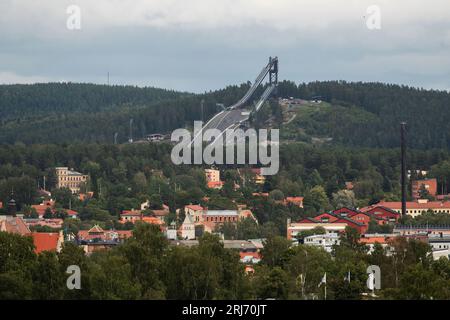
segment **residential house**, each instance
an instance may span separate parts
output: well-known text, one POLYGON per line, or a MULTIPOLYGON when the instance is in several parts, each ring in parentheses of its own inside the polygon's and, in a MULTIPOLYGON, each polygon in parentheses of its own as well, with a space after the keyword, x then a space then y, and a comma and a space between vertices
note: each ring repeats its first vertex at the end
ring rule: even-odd
POLYGON ((38 254, 44 251, 48 251, 59 252, 61 251, 64 240, 63 232, 61 231, 57 233, 42 233, 34 232, 31 234, 35 248, 35 252, 38 254))
POLYGON ((30 230, 22 218, 23 217, 15 217, 11 216, 1 215, 0 218, 0 231, 5 232, 18 234, 23 235, 27 235, 32 234, 30 230))
MULTIPOLYGON (((406 202, 406 214, 411 215, 409 216, 415 217, 429 210, 433 211, 435 213, 450 213, 450 201, 430 201, 426 199, 419 199, 416 201, 410 201, 406 202)), ((364 208, 364 210, 373 208, 374 207, 384 207, 401 214, 402 202, 393 202, 381 201, 375 205, 368 207, 364 208)))
POLYGON ((304 238, 304 244, 318 247, 322 248, 326 251, 330 253, 331 253, 334 245, 339 245, 340 243, 339 236, 337 233, 331 232, 331 233, 316 235, 309 236, 304 238))
POLYGON ((208 188, 213 189, 220 189, 222 188, 224 184, 220 179, 220 171, 216 169, 204 169, 205 173, 207 185, 208 188))
POLYGON ((122 243, 133 235, 131 230, 103 230, 99 225, 94 225, 91 229, 87 230, 80 230, 76 238, 78 245, 82 246, 86 254, 90 254, 93 252, 105 250, 109 249, 122 243))
POLYGON ((423 187, 432 197, 435 197, 437 193, 437 180, 438 179, 434 178, 432 179, 428 179, 416 180, 412 181, 412 197, 417 200, 421 198, 420 192, 423 187))
POLYGON ((303 203, 304 197, 296 196, 298 197, 286 197, 285 200, 285 204, 292 204, 301 208, 303 208, 303 203))

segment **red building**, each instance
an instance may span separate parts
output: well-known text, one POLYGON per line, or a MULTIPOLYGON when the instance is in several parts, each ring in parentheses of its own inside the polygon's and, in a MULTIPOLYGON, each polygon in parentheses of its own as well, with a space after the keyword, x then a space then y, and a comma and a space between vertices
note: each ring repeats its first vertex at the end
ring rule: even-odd
POLYGON ((376 207, 371 207, 366 210, 364 209, 360 209, 363 211, 369 214, 382 221, 383 223, 381 224, 385 224, 391 222, 397 222, 400 216, 400 214, 388 208, 381 206, 374 206, 376 207))

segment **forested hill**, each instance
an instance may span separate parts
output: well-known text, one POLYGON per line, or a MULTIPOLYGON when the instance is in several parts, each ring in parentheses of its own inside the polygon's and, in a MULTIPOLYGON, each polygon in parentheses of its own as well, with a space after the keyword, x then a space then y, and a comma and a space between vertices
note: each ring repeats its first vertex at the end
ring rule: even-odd
POLYGON ((334 141, 345 145, 371 147, 397 147, 399 143, 399 122, 407 121, 408 141, 409 146, 418 149, 443 148, 450 148, 450 92, 418 89, 410 87, 378 83, 371 83, 335 81, 327 81, 296 85, 291 82, 283 82, 279 87, 279 96, 292 97, 301 97, 307 99, 317 97, 339 107, 333 108, 326 112, 316 114, 313 123, 309 123, 316 131, 332 137, 334 141))
POLYGON ((55 114, 67 114, 77 112, 95 112, 111 110, 126 105, 132 106, 152 103, 169 99, 179 98, 188 94, 168 90, 149 87, 143 88, 131 86, 113 86, 86 84, 67 83, 50 83, 46 84, 22 85, 0 85, 0 119, 4 122, 12 120, 22 120, 31 119, 42 116, 51 116, 55 114))
MULTIPOLYGON (((217 103, 221 103, 227 106, 238 100, 245 92, 249 85, 231 86, 224 89, 199 95, 152 88, 142 88, 127 86, 111 86, 87 84, 52 83, 32 85, 0 85, 0 143, 13 143, 17 142, 32 143, 112 142, 114 133, 118 131, 118 141, 123 142, 127 140, 130 118, 134 119, 133 136, 139 138, 147 134, 158 132, 164 133, 180 127, 192 126, 193 121, 201 118, 200 100, 204 100, 203 118, 206 120, 219 110, 217 103)), ((332 143, 354 146, 375 147, 398 147, 399 121, 408 121, 408 137, 410 146, 418 149, 441 148, 450 148, 450 96, 448 92, 424 90, 402 86, 377 83, 351 83, 339 81, 315 82, 297 85, 293 82, 285 81, 279 84, 278 93, 280 97, 293 97, 307 99, 320 96, 322 100, 329 102, 331 107, 314 114, 309 118, 295 122, 299 127, 315 135, 320 135, 333 138, 332 143)))

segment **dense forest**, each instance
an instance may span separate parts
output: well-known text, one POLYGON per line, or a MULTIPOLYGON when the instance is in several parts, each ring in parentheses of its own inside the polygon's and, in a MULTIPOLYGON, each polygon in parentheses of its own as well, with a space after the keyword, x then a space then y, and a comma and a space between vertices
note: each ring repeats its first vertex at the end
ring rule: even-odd
MULTIPOLYGON (((85 84, 53 84, 32 85, 8 85, 0 86, 0 143, 57 143, 92 142, 111 143, 116 132, 118 133, 118 142, 125 142, 129 137, 129 120, 134 118, 133 135, 136 139, 155 132, 166 133, 180 127, 192 127, 193 121, 202 119, 201 101, 204 100, 203 119, 207 120, 221 108, 218 104, 227 106, 238 100, 249 87, 248 83, 202 94, 193 94, 176 92, 159 89, 85 84)), ((399 123, 405 120, 408 124, 408 142, 410 147, 421 149, 450 147, 450 96, 448 92, 419 89, 402 86, 377 83, 349 83, 341 81, 317 82, 297 84, 287 81, 279 83, 278 97, 293 97, 305 99, 319 98, 332 106, 315 114, 311 118, 297 120, 295 124, 313 135, 332 137, 333 143, 348 146, 386 148, 398 147, 399 142, 399 123)), ((254 96, 259 97, 260 89, 254 96)))
POLYGON ((376 292, 378 299, 450 299, 450 263, 448 259, 433 261, 429 254, 430 250, 427 244, 417 240, 410 240, 400 237, 393 241, 391 255, 387 254, 378 243, 371 254, 367 254, 367 247, 358 243, 358 235, 350 227, 341 236, 341 244, 334 247, 331 254, 317 247, 304 245, 292 247, 290 241, 278 236, 269 236, 262 251, 262 261, 255 267, 255 273, 245 274, 237 250, 225 249, 218 236, 207 234, 200 238, 198 247, 170 246, 159 228, 148 224, 137 224, 132 237, 123 244, 108 251, 102 251, 86 256, 81 248, 67 242, 60 253, 46 251, 36 256, 33 250, 33 240, 29 237, 0 232, 0 242, 2 246, 0 252, 0 299, 39 299, 43 300, 72 299, 196 299, 200 300, 221 299, 325 299, 324 286, 318 286, 324 274, 327 274, 327 300, 374 299, 367 294, 366 282, 367 278, 366 268, 371 264, 382 267, 381 289, 376 292), (79 266, 81 273, 81 290, 68 290, 66 284, 68 276, 66 269, 73 264, 79 266))

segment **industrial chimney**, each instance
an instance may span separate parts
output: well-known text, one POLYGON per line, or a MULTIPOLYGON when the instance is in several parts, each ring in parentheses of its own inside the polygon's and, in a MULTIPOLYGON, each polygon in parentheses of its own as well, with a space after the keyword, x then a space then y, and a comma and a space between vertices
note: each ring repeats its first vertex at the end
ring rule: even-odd
POLYGON ((401 213, 402 217, 406 217, 406 140, 405 142, 406 136, 406 122, 401 122, 401 176, 401 181, 402 203, 402 209, 401 213))

